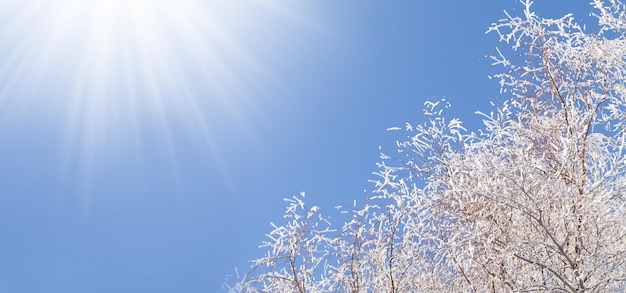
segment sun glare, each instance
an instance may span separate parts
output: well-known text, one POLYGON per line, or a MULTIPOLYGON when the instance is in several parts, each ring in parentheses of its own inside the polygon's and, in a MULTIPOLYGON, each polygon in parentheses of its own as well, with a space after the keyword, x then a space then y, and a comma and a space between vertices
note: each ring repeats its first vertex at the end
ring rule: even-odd
POLYGON ((217 132, 231 132, 234 124, 241 137, 251 133, 251 122, 245 118, 258 102, 247 85, 275 82, 269 70, 255 58, 250 44, 275 41, 276 30, 271 24, 305 21, 293 7, 287 7, 278 1, 258 0, 233 1, 218 0, 1 0, 0 5, 0 128, 19 133, 25 124, 47 127, 54 133, 60 148, 61 177, 73 182, 85 181, 88 186, 92 170, 113 156, 141 157, 147 150, 164 152, 162 158, 175 169, 177 157, 176 145, 181 133, 204 150, 218 169, 227 177, 227 170, 220 162, 220 149, 225 148, 216 141, 217 132))
POLYGON ((206 125, 213 107, 217 112, 231 111, 232 117, 238 117, 237 106, 244 92, 239 79, 243 75, 264 75, 264 69, 238 40, 248 27, 256 25, 255 12, 266 6, 259 1, 191 0, 8 0, 0 4, 0 78, 0 107, 20 108, 14 114, 34 105, 47 108, 63 124, 66 148, 91 154, 120 140, 118 136, 130 136, 146 121, 164 137, 168 138, 174 121, 200 129, 206 141, 211 141, 210 127, 206 125))
POLYGON ((284 85, 264 63, 283 56, 271 56, 277 46, 284 46, 283 35, 292 36, 298 26, 317 31, 321 28, 303 14, 300 4, 277 0, 0 0, 0 131, 29 135, 25 125, 54 138, 44 143, 59 151, 59 176, 63 186, 71 188, 78 187, 81 194, 92 189, 92 180, 97 172, 130 164, 144 173, 146 164, 166 164, 175 174, 183 152, 201 156, 210 170, 218 170, 228 182, 227 166, 221 162, 224 148, 231 148, 223 141, 255 143, 254 128, 260 120, 272 120, 257 105, 272 105, 271 110, 282 105, 269 94, 256 95, 261 91, 282 90, 284 85), (255 58, 260 51, 262 59, 255 58))

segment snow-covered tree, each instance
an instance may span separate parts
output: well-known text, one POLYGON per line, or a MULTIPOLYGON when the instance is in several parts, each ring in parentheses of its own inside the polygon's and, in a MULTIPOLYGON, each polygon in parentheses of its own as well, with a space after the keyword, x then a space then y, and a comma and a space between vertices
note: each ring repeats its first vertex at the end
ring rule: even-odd
POLYGON ((270 239, 259 246, 267 249, 267 255, 256 260, 250 271, 230 290, 241 292, 324 292, 321 281, 325 273, 329 252, 333 239, 327 236, 332 231, 328 221, 318 213, 319 209, 316 205, 307 210, 304 202, 305 194, 301 192, 300 196, 285 199, 288 205, 284 218, 288 220, 286 224, 279 226, 272 222, 273 230, 266 236, 270 239))
POLYGON ((289 223, 276 227, 265 246, 270 248, 267 256, 255 262, 254 269, 233 287, 233 291, 296 292, 504 292, 516 291, 587 292, 625 292, 626 286, 626 6, 618 0, 591 2, 598 22, 596 31, 589 33, 569 15, 556 19, 539 18, 531 9, 531 1, 524 1, 523 16, 508 15, 488 29, 499 35, 503 46, 493 58, 495 65, 504 68, 496 77, 506 98, 485 115, 483 129, 467 132, 458 119, 447 119, 445 110, 449 105, 444 101, 426 102, 423 123, 416 125, 406 124, 407 139, 398 142, 398 154, 382 155, 373 195, 361 208, 347 212, 348 220, 334 232, 329 226, 318 227, 325 220, 312 221, 315 209, 296 217, 296 208, 305 206, 296 198, 288 208, 289 223))

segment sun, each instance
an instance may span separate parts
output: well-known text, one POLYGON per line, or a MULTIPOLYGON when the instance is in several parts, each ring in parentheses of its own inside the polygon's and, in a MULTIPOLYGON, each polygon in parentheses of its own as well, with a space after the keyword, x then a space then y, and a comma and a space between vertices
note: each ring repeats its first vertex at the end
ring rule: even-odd
POLYGON ((235 113, 245 91, 239 79, 242 75, 258 75, 253 78, 263 78, 264 66, 254 58, 253 52, 239 41, 246 30, 263 21, 256 18, 255 11, 266 9, 262 1, 186 0, 3 0, 0 7, 0 107, 19 108, 17 113, 34 106, 46 108, 55 121, 62 121, 64 143, 70 148, 93 154, 135 133, 140 128, 147 124, 164 138, 169 137, 175 123, 188 125, 195 129, 201 129, 206 141, 210 141, 210 125, 205 125, 214 111, 232 111, 232 117, 242 116, 235 113))
MULTIPOLYGON (((274 81, 271 70, 257 59, 246 38, 274 43, 277 33, 269 26, 276 18, 301 19, 297 8, 285 6, 276 1, 262 0, 227 1, 222 0, 1 0, 0 6, 0 130, 7 128, 20 129, 26 124, 45 125, 57 138, 63 167, 87 177, 98 164, 108 162, 112 156, 141 157, 148 147, 165 152, 162 157, 176 161, 176 144, 182 132, 194 137, 219 166, 221 155, 215 132, 238 124, 248 134, 253 121, 247 121, 243 108, 257 103, 245 81, 261 83, 265 80, 274 81)), ((227 167, 215 166, 225 173, 227 167)))

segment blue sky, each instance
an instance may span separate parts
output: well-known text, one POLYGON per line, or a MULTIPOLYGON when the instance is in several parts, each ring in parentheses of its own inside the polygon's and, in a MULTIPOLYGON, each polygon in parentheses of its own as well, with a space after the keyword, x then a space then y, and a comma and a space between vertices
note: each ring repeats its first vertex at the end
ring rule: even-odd
MULTIPOLYGON (((41 0, 0 0, 0 233, 0 292, 217 292, 236 267, 242 272, 262 253, 257 247, 271 227, 269 221, 281 223, 285 198, 306 191, 308 201, 327 210, 367 198, 380 146, 391 153, 398 134, 385 129, 419 119, 424 100, 445 96, 453 105, 451 114, 461 118, 471 130, 480 126, 475 110, 489 111, 489 101, 501 99, 496 82, 486 77, 497 72, 485 56, 494 53, 498 36, 485 34, 489 24, 503 17, 503 9, 518 15, 523 7, 513 0, 465 1, 295 1, 41 0)), ((584 1, 537 1, 535 8, 541 16, 556 17, 572 11, 577 18, 586 18, 590 10, 584 1)))

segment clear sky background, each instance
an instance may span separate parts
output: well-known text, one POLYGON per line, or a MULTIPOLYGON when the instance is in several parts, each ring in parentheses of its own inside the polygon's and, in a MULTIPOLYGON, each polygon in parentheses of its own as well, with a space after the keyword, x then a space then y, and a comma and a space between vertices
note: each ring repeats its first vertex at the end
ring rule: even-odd
MULTIPOLYGON (((390 153, 399 134, 385 129, 419 119, 424 100, 445 97, 452 103, 451 115, 461 117, 470 131, 480 126, 475 110, 489 111, 489 101, 500 100, 497 82, 486 77, 497 72, 485 55, 494 54, 498 36, 484 34, 490 24, 503 17, 503 9, 520 16, 522 6, 513 0, 465 1, 338 1, 62 0, 0 0, 0 292, 219 292, 228 274, 247 271, 250 261, 262 255, 257 247, 271 228, 269 221, 281 223, 285 204, 282 199, 306 191, 308 201, 331 213, 334 207, 367 198, 380 146, 390 153)), ((572 11, 578 19, 586 19, 591 10, 586 1, 548 1, 535 3, 539 16, 556 17, 572 11)))

